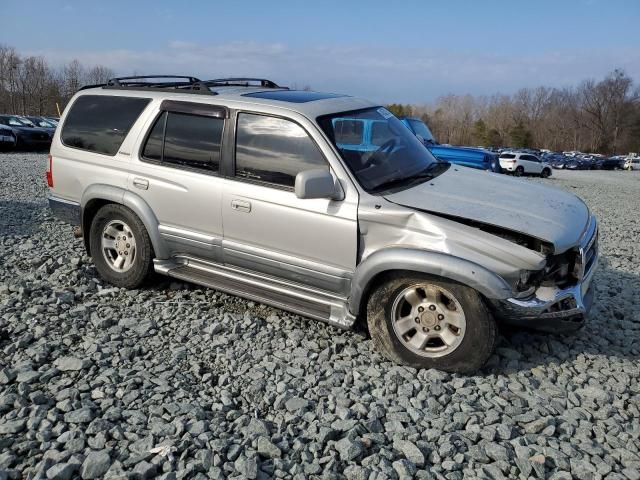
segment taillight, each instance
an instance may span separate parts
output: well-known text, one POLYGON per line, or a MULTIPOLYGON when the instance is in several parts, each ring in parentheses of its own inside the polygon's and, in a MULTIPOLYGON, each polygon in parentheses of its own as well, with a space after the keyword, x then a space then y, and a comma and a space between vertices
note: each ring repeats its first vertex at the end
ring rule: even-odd
POLYGON ((49 162, 48 169, 46 172, 46 176, 47 184, 49 188, 53 188, 53 183, 52 162, 52 157, 51 153, 48 157, 49 162))

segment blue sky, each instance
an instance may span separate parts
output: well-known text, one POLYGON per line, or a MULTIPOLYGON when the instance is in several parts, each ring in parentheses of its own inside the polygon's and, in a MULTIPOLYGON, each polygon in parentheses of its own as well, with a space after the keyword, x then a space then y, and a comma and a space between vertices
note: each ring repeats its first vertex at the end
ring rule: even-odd
POLYGON ((105 64, 120 74, 166 73, 191 74, 208 78, 227 76, 257 76, 271 78, 281 84, 352 94, 386 102, 428 102, 448 93, 471 94, 511 93, 524 86, 570 86, 588 78, 600 78, 618 66, 640 82, 640 0, 439 1, 276 1, 126 1, 95 2, 36 0, 25 2, 4 0, 0 20, 0 42, 16 47, 21 53, 45 56, 55 66, 76 58, 88 65, 105 64))

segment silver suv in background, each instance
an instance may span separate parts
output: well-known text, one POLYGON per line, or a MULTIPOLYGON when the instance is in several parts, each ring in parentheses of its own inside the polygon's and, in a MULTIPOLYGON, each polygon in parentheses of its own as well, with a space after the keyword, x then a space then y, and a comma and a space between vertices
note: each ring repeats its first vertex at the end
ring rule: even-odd
POLYGON ((378 104, 345 95, 289 90, 268 80, 129 77, 79 91, 70 102, 55 133, 47 173, 50 207, 59 217, 80 226, 87 251, 103 279, 118 287, 139 288, 153 271, 263 302, 344 328, 366 320, 374 344, 388 359, 402 364, 460 372, 471 372, 483 366, 494 348, 497 318, 528 327, 557 331, 573 330, 583 325, 593 298, 593 277, 598 256, 596 219, 580 199, 566 192, 438 161, 395 116, 378 104), (370 145, 351 141, 359 132, 349 130, 368 123, 376 125, 378 142, 370 145))
POLYGON ((538 175, 545 179, 552 174, 552 168, 549 163, 532 154, 520 152, 502 152, 499 157, 500 167, 507 172, 513 173, 517 176, 528 175, 538 175))

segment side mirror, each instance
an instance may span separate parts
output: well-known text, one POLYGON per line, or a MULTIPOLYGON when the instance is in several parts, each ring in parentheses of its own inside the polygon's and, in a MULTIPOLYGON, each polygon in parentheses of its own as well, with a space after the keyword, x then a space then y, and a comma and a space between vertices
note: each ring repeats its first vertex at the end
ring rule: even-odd
POLYGON ((298 198, 302 199, 329 198, 338 200, 342 199, 341 191, 336 187, 336 183, 329 170, 323 169, 315 169, 301 172, 296 175, 295 182, 295 193, 298 198))
POLYGON ((422 136, 418 134, 416 134, 417 139, 422 143, 425 144, 425 138, 422 136))

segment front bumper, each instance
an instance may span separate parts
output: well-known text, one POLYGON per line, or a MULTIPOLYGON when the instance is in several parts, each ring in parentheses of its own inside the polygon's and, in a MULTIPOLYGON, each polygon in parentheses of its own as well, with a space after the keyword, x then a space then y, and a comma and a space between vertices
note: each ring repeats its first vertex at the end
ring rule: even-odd
POLYGON ((579 248, 585 270, 576 284, 565 288, 553 287, 540 287, 529 297, 521 299, 515 298, 493 301, 495 315, 509 324, 545 331, 558 332, 572 331, 581 328, 584 324, 592 307, 595 291, 595 285, 593 281, 599 255, 597 241, 597 223, 593 217, 588 229, 585 233, 586 240, 579 248))

